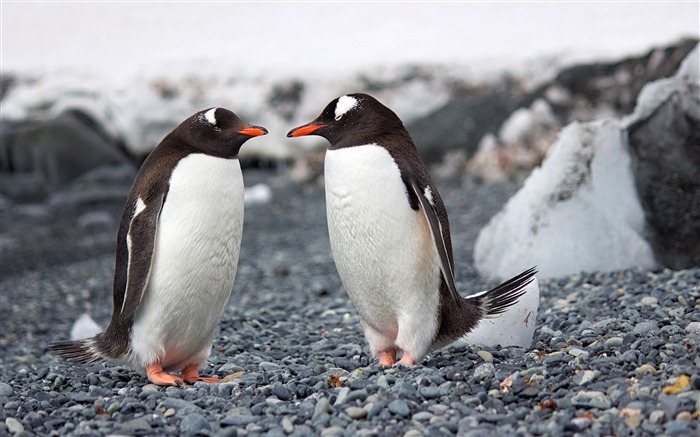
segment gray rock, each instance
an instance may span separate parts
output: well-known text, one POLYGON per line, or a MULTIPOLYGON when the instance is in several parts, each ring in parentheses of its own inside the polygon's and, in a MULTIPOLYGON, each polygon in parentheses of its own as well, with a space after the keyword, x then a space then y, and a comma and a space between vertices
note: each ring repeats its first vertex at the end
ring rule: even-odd
POLYGON ((656 322, 651 321, 647 322, 643 322, 636 324, 633 330, 633 333, 639 336, 640 335, 645 335, 658 328, 656 322))
POLYGON ((473 377, 477 379, 477 380, 489 378, 493 377, 495 373, 495 368, 493 364, 489 363, 485 363, 480 365, 475 369, 473 373, 473 377))
POLYGON ((0 176, 2 180, 0 191, 10 197, 25 200, 30 196, 52 191, 56 188, 99 166, 125 163, 129 160, 119 147, 119 141, 109 137, 87 115, 77 112, 64 112, 52 119, 15 122, 2 121, 0 155, 0 176), (12 177, 16 175, 34 175, 37 186, 34 193, 27 193, 21 182, 12 177))
POLYGON ((407 129, 410 133, 419 151, 426 162, 438 162, 448 150, 458 149, 463 150, 470 156, 475 152, 481 138, 489 132, 495 132, 499 126, 517 106, 517 102, 514 97, 519 91, 517 83, 510 81, 505 81, 485 90, 466 90, 443 106, 426 116, 407 125, 407 129))
POLYGON ((389 411, 397 415, 404 417, 408 417, 410 413, 409 407, 406 401, 402 399, 396 399, 389 403, 388 407, 389 411))
POLYGON ((273 386, 272 393, 272 395, 277 396, 278 399, 285 401, 289 400, 293 397, 292 396, 289 390, 283 385, 279 383, 278 383, 273 386))
POLYGON ((12 387, 8 384, 3 382, 0 382, 0 397, 8 397, 12 395, 13 391, 12 387))
POLYGON ((230 414, 223 418, 220 422, 222 426, 232 426, 243 427, 250 423, 254 422, 259 419, 256 416, 248 414, 230 414))
POLYGON ((181 421, 179 429, 182 434, 190 436, 195 435, 205 430, 211 430, 211 426, 204 416, 196 413, 192 413, 185 416, 181 421))
POLYGON ((700 87, 692 81, 687 81, 649 116, 638 121, 629 127, 629 141, 636 184, 641 202, 645 210, 651 244, 658 262, 675 269, 680 269, 700 265, 700 167, 700 87))

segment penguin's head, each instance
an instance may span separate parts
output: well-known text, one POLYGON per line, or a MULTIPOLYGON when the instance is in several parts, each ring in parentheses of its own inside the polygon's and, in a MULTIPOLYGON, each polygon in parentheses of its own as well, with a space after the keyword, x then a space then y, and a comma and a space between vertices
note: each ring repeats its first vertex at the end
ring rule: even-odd
POLYGON ((297 137, 309 135, 318 135, 328 140, 331 144, 331 148, 339 148, 367 144, 388 132, 405 132, 402 122, 396 114, 373 97, 367 94, 357 93, 342 96, 331 101, 316 119, 308 123, 293 129, 286 135, 290 137, 297 137))
POLYGON ((224 108, 214 107, 200 111, 189 118, 176 128, 173 134, 177 135, 189 145, 207 154, 229 158, 237 157, 241 147, 247 140, 253 137, 267 134, 267 130, 263 127, 250 125, 242 120, 233 112, 224 108))

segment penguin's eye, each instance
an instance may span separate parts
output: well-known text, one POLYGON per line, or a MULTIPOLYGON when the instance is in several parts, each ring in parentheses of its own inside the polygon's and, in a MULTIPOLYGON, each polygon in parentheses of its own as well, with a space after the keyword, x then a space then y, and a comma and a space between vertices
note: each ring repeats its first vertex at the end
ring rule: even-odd
POLYGON ((358 105, 358 101, 356 98, 349 96, 343 96, 338 99, 335 110, 335 120, 337 121, 341 119, 345 114, 354 108, 358 105))

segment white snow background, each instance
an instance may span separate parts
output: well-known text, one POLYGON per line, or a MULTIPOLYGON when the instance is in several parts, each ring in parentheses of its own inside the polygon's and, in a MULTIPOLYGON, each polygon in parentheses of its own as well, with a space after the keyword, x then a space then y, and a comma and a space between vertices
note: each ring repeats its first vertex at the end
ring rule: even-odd
POLYGON ((609 60, 642 53, 685 36, 698 36, 698 2, 204 2, 84 2, 1 1, 0 8, 2 25, 0 71, 19 77, 0 104, 0 116, 9 119, 55 115, 69 107, 79 109, 95 118, 109 133, 121 137, 132 151, 142 154, 150 151, 171 128, 194 112, 212 106, 225 106, 249 121, 266 126, 271 134, 249 143, 241 152, 291 158, 319 145, 318 139, 308 138, 290 141, 283 136, 290 128, 314 118, 332 98, 363 88, 362 75, 386 81, 401 75, 401 68, 407 65, 431 66, 437 78, 427 83, 413 82, 377 95, 407 123, 444 104, 454 77, 461 81, 494 79, 505 71, 540 82, 557 67, 580 61, 609 60), (290 121, 271 110, 266 100, 274 86, 289 84, 294 80, 304 83, 303 100, 290 121), (165 102, 157 88, 173 88, 178 94, 165 102))

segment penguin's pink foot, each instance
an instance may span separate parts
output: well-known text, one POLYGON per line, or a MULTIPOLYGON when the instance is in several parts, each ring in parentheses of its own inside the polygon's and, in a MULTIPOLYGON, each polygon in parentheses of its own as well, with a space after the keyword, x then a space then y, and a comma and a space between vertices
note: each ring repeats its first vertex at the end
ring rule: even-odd
POLYGON ((413 358, 409 353, 405 352, 404 352, 401 358, 398 363, 399 364, 408 366, 412 366, 415 364, 415 360, 413 358))
POLYGON ((200 381, 213 384, 220 383, 222 379, 211 377, 200 377, 198 371, 198 365, 192 364, 187 366, 182 372, 182 377, 185 382, 192 384, 196 382, 200 381))
POLYGON ((163 369, 161 365, 157 363, 152 363, 146 370, 148 378, 154 384, 167 386, 170 385, 179 386, 183 386, 184 384, 183 378, 171 375, 163 371, 163 369))
POLYGON ((389 349, 382 350, 378 352, 379 363, 383 367, 390 367, 394 365, 396 361, 396 348, 387 348, 389 349))

